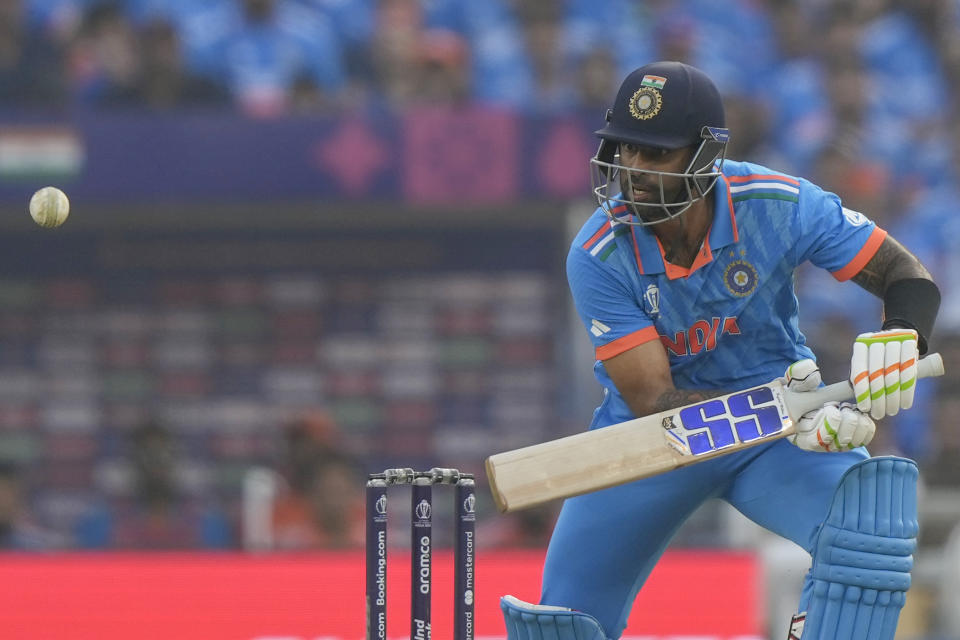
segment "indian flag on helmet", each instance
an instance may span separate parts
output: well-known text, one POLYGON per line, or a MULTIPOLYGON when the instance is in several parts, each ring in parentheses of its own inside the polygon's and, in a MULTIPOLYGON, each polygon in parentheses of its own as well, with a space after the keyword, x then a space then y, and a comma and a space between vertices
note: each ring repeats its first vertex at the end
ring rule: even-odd
POLYGON ((662 89, 668 79, 664 77, 653 75, 648 74, 643 77, 641 82, 641 86, 650 87, 656 89, 662 89))

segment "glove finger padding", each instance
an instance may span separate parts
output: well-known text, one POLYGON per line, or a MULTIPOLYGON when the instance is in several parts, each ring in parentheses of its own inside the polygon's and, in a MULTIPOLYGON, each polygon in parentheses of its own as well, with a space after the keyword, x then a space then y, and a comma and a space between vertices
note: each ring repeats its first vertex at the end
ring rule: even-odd
POLYGON ((875 434, 875 425, 870 416, 858 410, 854 405, 846 403, 842 404, 831 402, 818 409, 803 415, 797 422, 797 432, 789 439, 794 445, 809 451, 834 452, 850 450, 868 444, 875 434))
POLYGON ((869 411, 871 406, 871 402, 868 355, 869 349, 868 345, 864 342, 857 340, 853 346, 853 351, 851 361, 851 373, 850 380, 854 390, 854 396, 857 402, 858 408, 862 411, 869 411))
POLYGON ((867 445, 871 442, 875 434, 875 424, 870 416, 859 411, 854 404, 843 403, 839 405, 840 417, 840 425, 837 431, 837 440, 840 446, 838 450, 845 450, 867 445))
MULTIPOLYGON (((898 414, 900 407, 900 376, 901 350, 902 342, 891 342, 884 348, 883 379, 883 399, 886 415, 892 416, 898 414)), ((871 406, 871 416, 879 418, 876 411, 871 406)))
POLYGON ((916 341, 906 341, 901 344, 901 362, 899 396, 900 408, 904 409, 908 409, 912 407, 918 374, 918 347, 916 341))
POLYGON ((903 329, 860 334, 854 343, 851 361, 851 379, 859 411, 868 412, 875 419, 897 414, 899 410, 912 407, 917 371, 917 335, 915 331, 903 329))
MULTIPOLYGON (((868 374, 870 386, 870 400, 869 413, 873 418, 878 419, 886 415, 885 374, 886 360, 885 356, 887 349, 885 343, 875 342, 869 345, 868 358, 868 374)), ((896 347, 890 345, 891 350, 896 347)))

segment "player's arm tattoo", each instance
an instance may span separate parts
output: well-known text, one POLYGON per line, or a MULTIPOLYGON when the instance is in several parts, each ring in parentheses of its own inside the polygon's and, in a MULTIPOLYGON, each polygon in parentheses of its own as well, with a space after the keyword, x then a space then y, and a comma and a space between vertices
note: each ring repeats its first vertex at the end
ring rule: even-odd
POLYGON ((671 389, 660 394, 656 400, 654 413, 657 413, 699 402, 730 393, 732 392, 728 390, 703 390, 671 389))
POLYGON ((851 280, 878 297, 882 297, 890 283, 899 280, 909 278, 921 278, 932 279, 930 273, 914 255, 895 239, 888 235, 883 241, 875 254, 861 270, 851 280))

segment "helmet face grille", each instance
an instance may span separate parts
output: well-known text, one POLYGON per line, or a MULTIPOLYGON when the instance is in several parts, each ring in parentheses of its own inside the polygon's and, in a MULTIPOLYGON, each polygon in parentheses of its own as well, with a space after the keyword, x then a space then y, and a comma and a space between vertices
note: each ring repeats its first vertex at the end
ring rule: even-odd
POLYGON ((722 168, 726 155, 727 139, 726 130, 708 130, 704 128, 703 139, 684 172, 676 173, 631 168, 620 163, 620 156, 615 150, 611 159, 609 141, 603 141, 596 155, 590 160, 591 169, 592 191, 599 205, 610 218, 619 223, 641 226, 656 225, 676 218, 686 211, 696 202, 706 197, 722 174, 722 168), (648 183, 651 176, 658 187, 659 202, 637 202, 631 197, 634 180, 648 183), (685 197, 668 202, 664 187, 664 178, 683 178, 685 197))

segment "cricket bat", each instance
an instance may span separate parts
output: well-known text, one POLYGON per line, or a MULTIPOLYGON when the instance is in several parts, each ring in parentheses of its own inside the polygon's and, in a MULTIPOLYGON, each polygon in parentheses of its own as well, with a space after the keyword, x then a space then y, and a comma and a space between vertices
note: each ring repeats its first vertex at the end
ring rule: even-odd
MULTIPOLYGON (((839 382, 811 392, 791 392, 778 380, 763 385, 674 409, 542 443, 492 455, 485 462, 490 487, 496 504, 500 512, 511 512, 535 506, 556 499, 570 497, 648 477, 791 435, 795 432, 795 420, 829 401, 848 401, 854 399, 853 389, 848 381, 839 382)), ((942 357, 935 352, 918 361, 918 378, 941 376, 944 372, 942 357)))

